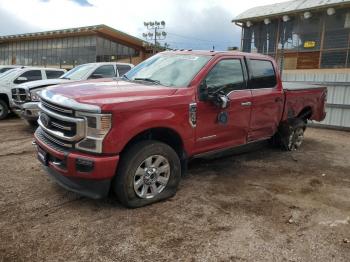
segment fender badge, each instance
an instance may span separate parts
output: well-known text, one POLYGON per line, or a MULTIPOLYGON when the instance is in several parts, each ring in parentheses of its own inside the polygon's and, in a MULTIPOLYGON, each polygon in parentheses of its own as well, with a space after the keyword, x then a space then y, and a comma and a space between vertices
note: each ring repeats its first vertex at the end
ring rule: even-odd
POLYGON ((219 124, 221 124, 226 125, 229 119, 229 116, 227 112, 220 112, 218 115, 217 120, 219 124))

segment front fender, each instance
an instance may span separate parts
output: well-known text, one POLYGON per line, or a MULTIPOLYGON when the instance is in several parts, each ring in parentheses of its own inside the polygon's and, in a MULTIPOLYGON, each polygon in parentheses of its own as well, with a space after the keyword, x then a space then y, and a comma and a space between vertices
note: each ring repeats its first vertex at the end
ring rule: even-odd
POLYGON ((188 119, 188 108, 176 108, 176 111, 165 109, 152 109, 139 112, 126 113, 115 116, 113 116, 113 124, 111 130, 105 139, 103 147, 104 149, 104 153, 120 153, 129 141, 139 134, 150 129, 157 128, 167 128, 177 133, 181 138, 184 141, 192 138, 194 130, 190 125, 188 119))

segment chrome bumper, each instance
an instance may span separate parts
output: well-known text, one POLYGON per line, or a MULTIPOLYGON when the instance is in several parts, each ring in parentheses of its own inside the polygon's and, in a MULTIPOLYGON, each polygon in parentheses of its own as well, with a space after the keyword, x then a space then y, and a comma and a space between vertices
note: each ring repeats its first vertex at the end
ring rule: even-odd
POLYGON ((37 120, 39 115, 39 111, 40 111, 38 106, 39 104, 39 102, 30 102, 20 105, 16 104, 16 107, 13 107, 12 110, 14 112, 19 116, 24 119, 27 120, 37 120))

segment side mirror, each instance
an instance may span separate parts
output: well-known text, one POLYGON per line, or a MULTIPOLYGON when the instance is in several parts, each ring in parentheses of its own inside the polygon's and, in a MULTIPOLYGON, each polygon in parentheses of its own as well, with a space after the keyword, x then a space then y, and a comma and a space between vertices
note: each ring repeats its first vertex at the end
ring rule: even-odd
POLYGON ((15 81, 15 83, 23 83, 28 81, 28 78, 27 77, 23 77, 22 76, 18 77, 15 81))
POLYGON ((199 97, 201 101, 205 101, 209 100, 209 94, 208 87, 206 81, 207 80, 203 80, 201 84, 200 83, 199 92, 199 97))
POLYGON ((225 95, 220 95, 220 93, 217 97, 217 103, 222 109, 226 109, 228 107, 229 103, 229 98, 225 95))
POLYGON ((93 74, 88 78, 91 79, 96 79, 103 78, 103 75, 101 74, 93 74))

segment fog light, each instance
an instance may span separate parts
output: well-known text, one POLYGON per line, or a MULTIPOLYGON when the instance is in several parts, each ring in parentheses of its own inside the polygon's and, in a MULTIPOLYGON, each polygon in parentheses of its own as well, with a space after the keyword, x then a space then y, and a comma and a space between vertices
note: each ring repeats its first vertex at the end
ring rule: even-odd
POLYGON ((77 160, 76 158, 76 170, 80 172, 89 172, 93 171, 94 167, 94 162, 91 160, 78 158, 77 160))

